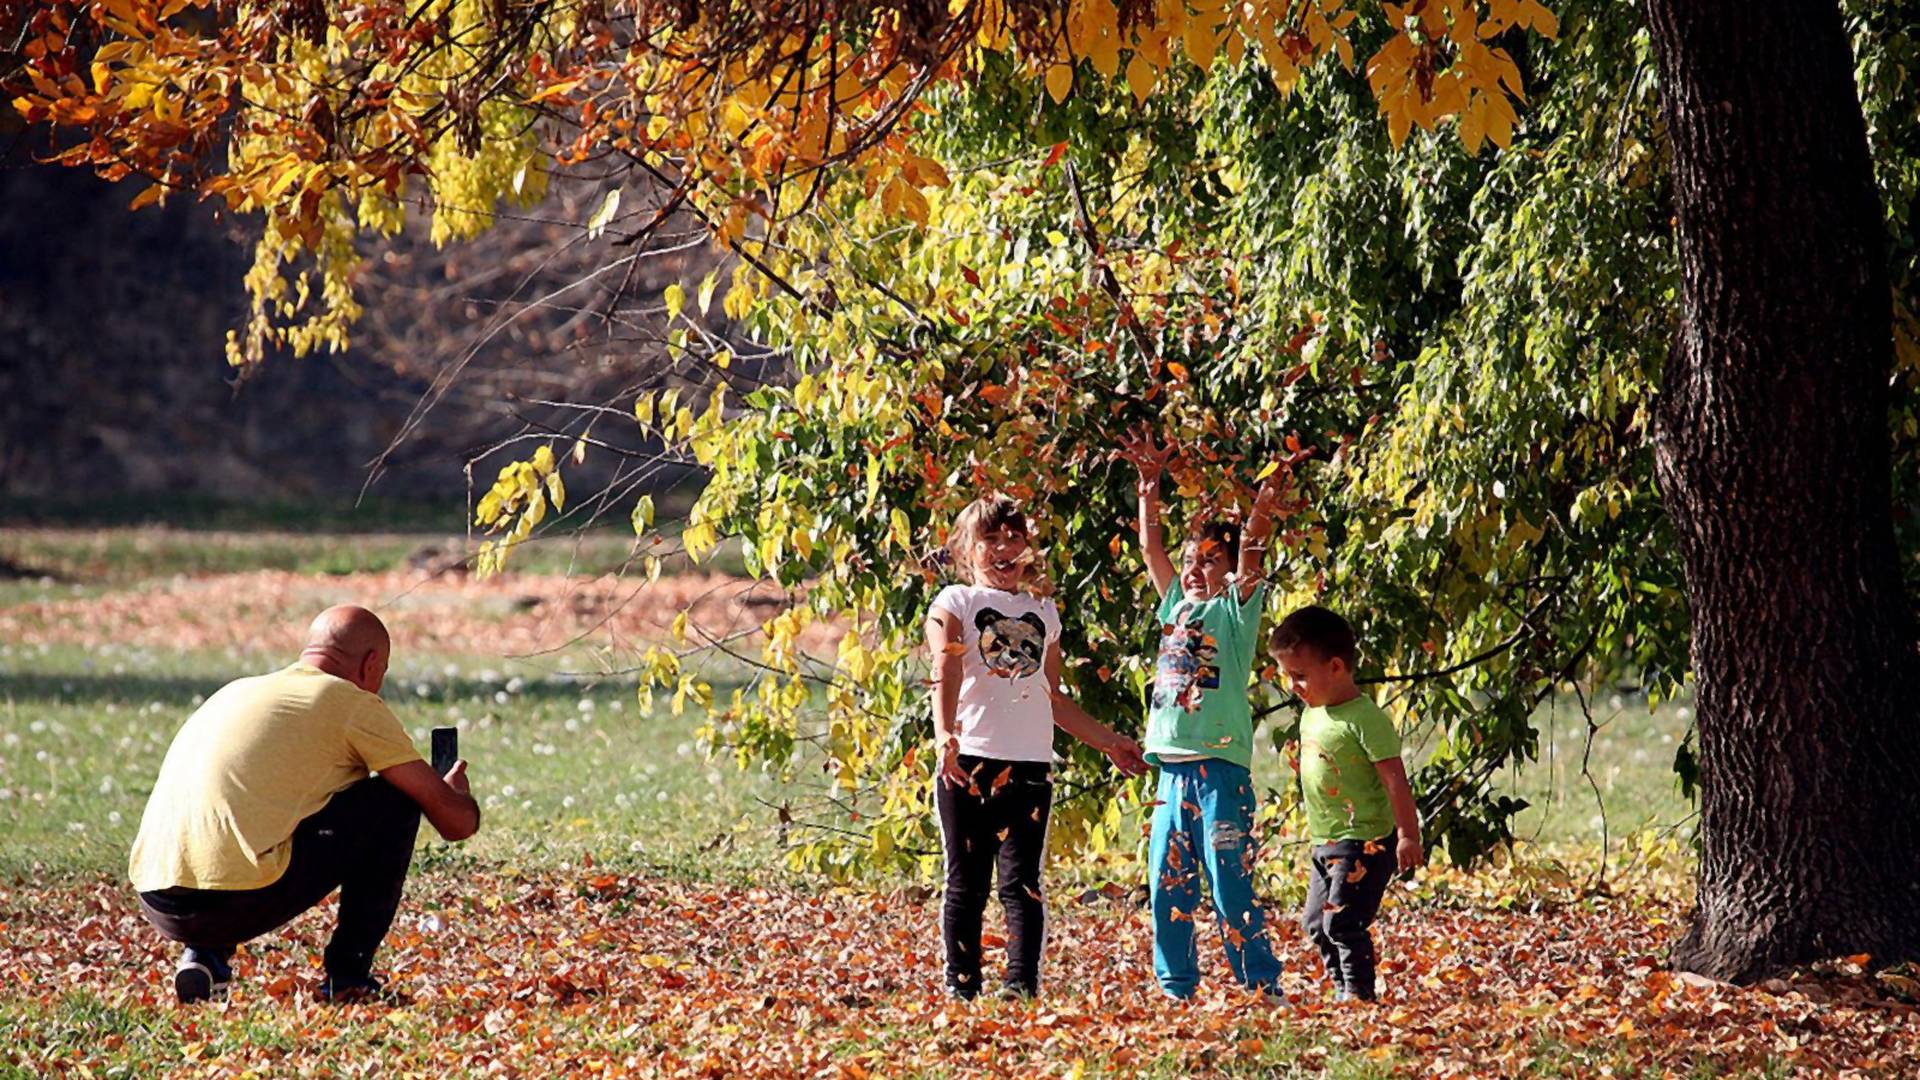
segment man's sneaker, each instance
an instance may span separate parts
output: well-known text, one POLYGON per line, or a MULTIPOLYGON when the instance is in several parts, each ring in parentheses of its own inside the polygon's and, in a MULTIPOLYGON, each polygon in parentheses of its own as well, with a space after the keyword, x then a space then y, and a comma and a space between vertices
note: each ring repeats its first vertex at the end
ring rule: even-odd
POLYGON ((183 1005, 224 998, 228 992, 231 979, 231 969, 225 958, 193 948, 189 948, 183 952, 174 974, 174 986, 177 1000, 183 1005))
POLYGON ((340 1004, 379 999, 384 995, 384 988, 381 982, 370 975, 355 977, 338 977, 330 975, 321 983, 318 993, 319 1000, 340 1004))

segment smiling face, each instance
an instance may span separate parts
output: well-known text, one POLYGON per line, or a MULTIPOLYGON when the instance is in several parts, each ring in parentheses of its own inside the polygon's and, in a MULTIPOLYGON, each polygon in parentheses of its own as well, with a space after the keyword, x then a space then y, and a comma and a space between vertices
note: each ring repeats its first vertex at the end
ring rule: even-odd
POLYGON ((1202 535, 1188 541, 1184 547, 1180 580, 1183 594, 1196 600, 1207 600, 1217 595, 1225 588, 1233 568, 1231 555, 1225 543, 1218 539, 1202 535))
POLYGON ((1016 589, 1025 577, 1033 555, 1029 537, 1023 530, 1004 528, 982 532, 974 545, 970 560, 976 585, 1008 591, 1016 589))

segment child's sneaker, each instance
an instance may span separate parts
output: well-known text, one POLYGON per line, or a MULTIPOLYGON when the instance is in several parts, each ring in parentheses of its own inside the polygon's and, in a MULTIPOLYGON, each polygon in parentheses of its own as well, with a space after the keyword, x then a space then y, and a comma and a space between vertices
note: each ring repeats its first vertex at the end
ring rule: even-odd
POLYGON ((232 970, 224 957, 190 947, 182 953, 174 974, 174 987, 179 1004, 190 1004, 225 998, 229 989, 232 970))

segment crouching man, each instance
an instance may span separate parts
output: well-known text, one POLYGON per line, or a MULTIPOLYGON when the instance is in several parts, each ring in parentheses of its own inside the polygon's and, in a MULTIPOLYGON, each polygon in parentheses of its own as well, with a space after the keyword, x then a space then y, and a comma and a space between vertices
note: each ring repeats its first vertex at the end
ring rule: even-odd
POLYGON ((130 874, 146 917, 163 935, 186 946, 173 976, 177 999, 186 1004, 226 992, 234 947, 282 926, 339 888, 338 922, 324 956, 323 998, 343 1000, 379 993, 371 962, 397 912, 421 814, 449 841, 465 839, 479 828, 480 809, 469 793, 463 760, 441 778, 422 758, 395 716, 379 696, 390 655, 390 638, 379 618, 363 608, 338 605, 315 618, 299 662, 281 671, 231 682, 213 695, 183 724, 165 757, 130 856, 130 874))

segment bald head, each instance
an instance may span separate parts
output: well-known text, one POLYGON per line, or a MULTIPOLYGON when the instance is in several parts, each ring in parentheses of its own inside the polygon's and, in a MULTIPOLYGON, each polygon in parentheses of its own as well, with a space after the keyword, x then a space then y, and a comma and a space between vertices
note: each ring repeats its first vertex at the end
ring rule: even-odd
POLYGON ((372 611, 353 605, 338 605, 322 611, 310 625, 301 659, 319 669, 345 679, 372 693, 379 693, 392 649, 387 628, 372 611))

